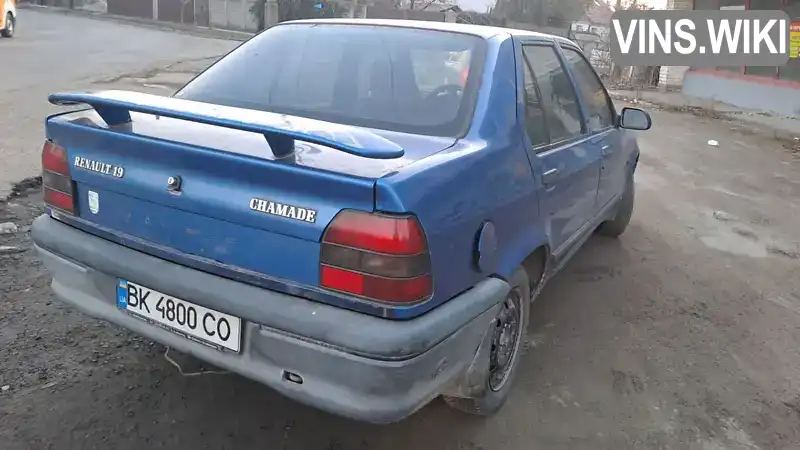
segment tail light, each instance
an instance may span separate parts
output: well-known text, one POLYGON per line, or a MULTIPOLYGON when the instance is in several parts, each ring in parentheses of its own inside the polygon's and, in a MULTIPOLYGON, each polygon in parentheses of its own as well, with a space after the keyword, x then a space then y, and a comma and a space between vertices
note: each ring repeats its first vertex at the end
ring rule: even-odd
POLYGON ((333 220, 324 234, 321 249, 321 287, 380 302, 399 304, 412 304, 428 299, 432 293, 432 278, 430 274, 430 257, 424 233, 417 219, 412 216, 395 216, 348 210, 342 210, 333 220))
POLYGON ((73 193, 73 185, 70 174, 66 150, 62 147, 48 140, 45 143, 42 150, 42 179, 44 191, 44 200, 46 205, 55 209, 72 214, 75 214, 75 209, 73 193))

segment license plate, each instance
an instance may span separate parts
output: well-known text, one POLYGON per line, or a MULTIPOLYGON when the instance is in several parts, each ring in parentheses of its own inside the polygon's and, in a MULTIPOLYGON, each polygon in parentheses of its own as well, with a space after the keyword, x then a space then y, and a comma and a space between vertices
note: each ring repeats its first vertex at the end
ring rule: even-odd
POLYGON ((241 333, 241 319, 236 317, 195 304, 125 280, 118 280, 117 291, 117 307, 130 313, 137 318, 145 320, 189 339, 220 349, 227 349, 238 353, 240 349, 241 333))

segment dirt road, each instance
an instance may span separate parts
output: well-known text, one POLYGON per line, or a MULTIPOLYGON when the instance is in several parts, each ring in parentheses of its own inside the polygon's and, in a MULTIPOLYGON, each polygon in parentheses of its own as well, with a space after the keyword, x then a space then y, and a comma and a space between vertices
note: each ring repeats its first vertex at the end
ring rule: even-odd
MULTIPOLYGON (((4 449, 140 448, 349 450, 354 449, 504 449, 638 449, 759 450, 800 448, 800 203, 800 158, 776 142, 734 130, 724 122, 682 114, 653 111, 655 127, 640 138, 643 153, 637 177, 637 202, 632 225, 619 241, 594 238, 547 288, 534 306, 529 334, 533 343, 525 359, 514 397, 498 416, 485 420, 458 415, 437 401, 402 423, 381 427, 355 423, 301 406, 255 383, 233 375, 182 376, 163 356, 163 347, 85 317, 53 300, 48 287, 49 278, 31 250, 26 227, 41 210, 37 193, 0 208, 0 222, 14 221, 20 231, 0 236, 0 387, 0 446, 4 449), (720 147, 708 146, 708 139, 719 140, 720 147)), ((174 355, 188 372, 199 364, 174 355)))
POLYGON ((38 174, 44 116, 60 110, 47 102, 47 97, 52 91, 120 88, 170 94, 187 78, 236 46, 238 42, 205 38, 105 21, 26 8, 19 11, 17 32, 14 39, 4 39, 0 48, 3 67, 0 73, 0 199, 9 193, 10 184, 23 178, 38 174), (172 74, 161 83, 149 78, 165 67, 172 74))

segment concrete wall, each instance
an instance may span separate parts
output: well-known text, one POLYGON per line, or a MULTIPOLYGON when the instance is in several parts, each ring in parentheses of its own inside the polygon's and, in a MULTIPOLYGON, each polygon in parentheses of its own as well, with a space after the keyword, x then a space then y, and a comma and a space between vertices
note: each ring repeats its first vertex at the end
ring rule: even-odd
POLYGON ((256 18, 250 13, 250 9, 255 0, 209 0, 210 20, 210 26, 217 28, 253 32, 258 31, 258 24, 256 18))
POLYGON ((685 74, 689 68, 685 66, 662 66, 659 73, 659 81, 658 83, 660 87, 669 88, 682 86, 685 74))
POLYGON ((756 77, 748 77, 740 74, 700 70, 690 70, 685 74, 682 92, 687 95, 699 98, 724 102, 742 108, 766 111, 788 116, 800 117, 800 83, 756 77))
POLYGON ((666 9, 681 10, 690 10, 694 8, 694 4, 693 0, 668 0, 667 2, 666 9))

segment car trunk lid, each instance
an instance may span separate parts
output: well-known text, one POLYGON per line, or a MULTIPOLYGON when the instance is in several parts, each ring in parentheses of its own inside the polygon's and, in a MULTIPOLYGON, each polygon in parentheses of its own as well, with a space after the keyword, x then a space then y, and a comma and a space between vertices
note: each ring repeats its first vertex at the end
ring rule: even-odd
POLYGON ((83 221, 116 234, 239 269, 311 286, 319 285, 320 239, 327 225, 341 209, 374 210, 374 179, 451 145, 453 140, 385 133, 296 117, 121 91, 110 91, 97 94, 59 94, 50 97, 53 104, 89 104, 97 112, 86 111, 50 118, 47 123, 48 138, 66 149, 74 188, 77 216, 83 221), (414 144, 414 151, 406 152, 401 145, 414 144), (99 115, 106 126, 91 120, 99 115))

